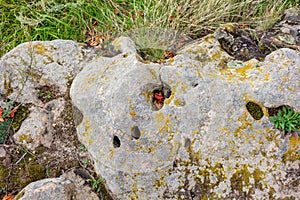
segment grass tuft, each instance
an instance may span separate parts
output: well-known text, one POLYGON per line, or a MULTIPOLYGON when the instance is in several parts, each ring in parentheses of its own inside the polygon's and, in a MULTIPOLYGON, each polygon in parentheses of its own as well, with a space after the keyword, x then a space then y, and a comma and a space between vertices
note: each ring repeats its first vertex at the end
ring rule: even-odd
POLYGON ((284 10, 293 7, 299 7, 298 1, 290 0, 211 0, 206 1, 200 0, 131 0, 127 1, 121 0, 43 0, 39 1, 33 0, 29 1, 19 0, 14 1, 10 0, 0 0, 0 20, 0 57, 19 44, 28 41, 40 40, 67 39, 83 42, 89 37, 98 35, 113 34, 118 34, 132 29, 136 29, 148 27, 153 28, 165 28, 180 31, 190 36, 198 37, 212 31, 217 27, 225 23, 232 22, 247 22, 253 27, 260 27, 265 30, 279 20, 284 10))

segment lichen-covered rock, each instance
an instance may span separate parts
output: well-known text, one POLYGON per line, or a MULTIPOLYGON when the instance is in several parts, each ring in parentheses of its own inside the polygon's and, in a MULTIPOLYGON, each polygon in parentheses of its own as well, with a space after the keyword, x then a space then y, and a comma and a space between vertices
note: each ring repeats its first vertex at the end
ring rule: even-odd
POLYGON ((39 105, 41 104, 37 94, 37 88, 44 85, 52 86, 58 90, 57 92, 62 93, 66 92, 67 88, 67 82, 79 72, 82 66, 80 64, 84 57, 79 44, 73 41, 57 40, 44 42, 39 41, 23 43, 5 55, 1 58, 0 89, 1 94, 3 94, 8 98, 13 99, 17 97, 19 102, 26 103, 34 103, 39 105), (22 92, 20 95, 19 93, 22 88, 22 92))
POLYGON ((75 200, 80 200, 84 199, 89 200, 99 200, 99 197, 93 192, 92 192, 90 187, 86 184, 84 179, 74 173, 74 169, 58 178, 52 178, 44 179, 39 181, 33 182, 26 186, 15 198, 19 200, 32 200, 36 199, 43 200, 53 200, 51 199, 68 200, 72 199, 75 200))
POLYGON ((138 60, 136 54, 131 50, 111 58, 100 57, 84 67, 74 80, 71 89, 71 97, 75 108, 78 136, 92 155, 97 172, 104 177, 109 188, 118 199, 260 199, 276 199, 288 197, 299 198, 299 155, 299 142, 291 138, 282 139, 269 120, 268 108, 288 105, 300 112, 300 77, 300 53, 290 49, 280 49, 267 56, 263 62, 253 59, 246 62, 231 62, 230 67, 226 64, 234 59, 223 51, 215 38, 210 35, 184 48, 173 58, 162 64, 146 64, 138 60))
POLYGON ((31 112, 14 136, 15 141, 19 144, 24 144, 27 148, 32 150, 41 144, 47 147, 51 146, 53 127, 59 119, 59 117, 64 108, 65 102, 64 98, 67 94, 70 83, 76 75, 83 67, 82 63, 86 63, 94 57, 96 53, 94 51, 86 49, 83 45, 73 41, 61 40, 55 40, 53 41, 38 41, 25 43, 18 46, 1 58, 0 63, 0 107, 4 108, 8 101, 14 101, 16 106, 23 105, 31 112))

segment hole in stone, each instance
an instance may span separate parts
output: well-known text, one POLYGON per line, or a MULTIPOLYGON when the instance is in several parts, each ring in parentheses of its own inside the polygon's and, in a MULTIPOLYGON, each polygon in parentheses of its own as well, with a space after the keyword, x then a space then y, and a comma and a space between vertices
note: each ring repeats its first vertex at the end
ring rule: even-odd
POLYGON ((185 139, 185 145, 184 143, 185 148, 189 148, 191 144, 191 140, 188 138, 185 139))
POLYGON ((153 107, 155 111, 159 110, 163 107, 164 103, 164 101, 165 99, 170 97, 171 95, 171 91, 169 87, 161 87, 153 90, 152 103, 154 105, 153 107))
POLYGON ((137 139, 139 139, 141 135, 140 131, 138 127, 139 126, 133 126, 131 129, 131 134, 132 138, 137 139))
POLYGON ((288 106, 286 107, 291 107, 286 105, 285 105, 281 105, 277 107, 273 107, 267 108, 268 113, 269 117, 271 117, 275 115, 277 115, 277 113, 283 110, 283 107, 288 106))
POLYGON ((198 86, 198 83, 194 83, 193 82, 192 87, 194 87, 194 88, 198 86))
POLYGON ((154 90, 153 93, 153 100, 152 102, 156 109, 154 110, 159 110, 163 107, 165 98, 163 94, 162 90, 156 89, 158 90, 154 90))
POLYGON ((246 107, 251 116, 256 120, 260 120, 263 116, 264 115, 261 106, 256 103, 252 102, 248 102, 246 105, 246 107))
POLYGON ((119 148, 121 144, 120 139, 116 136, 114 136, 113 139, 113 144, 114 148, 119 148))
POLYGON ((178 166, 177 161, 175 159, 173 162, 173 168, 177 168, 178 166))

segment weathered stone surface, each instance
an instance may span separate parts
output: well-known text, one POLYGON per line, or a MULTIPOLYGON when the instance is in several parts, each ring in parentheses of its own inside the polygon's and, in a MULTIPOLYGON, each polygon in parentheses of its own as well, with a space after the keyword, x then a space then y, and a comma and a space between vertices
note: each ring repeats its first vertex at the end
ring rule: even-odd
POLYGON ((1 58, 0 63, 0 105, 3 109, 8 101, 15 101, 19 105, 23 105, 29 109, 31 113, 22 124, 19 130, 14 136, 15 141, 19 144, 23 144, 28 148, 32 150, 41 144, 48 147, 51 145, 53 127, 57 121, 59 116, 63 110, 65 103, 64 97, 68 92, 68 86, 75 76, 82 68, 82 63, 88 62, 95 56, 95 52, 84 48, 84 45, 72 41, 61 40, 47 41, 43 42, 39 41, 25 43, 20 45, 1 58))
POLYGON ((44 200, 56 199, 63 200, 80 200, 84 199, 89 200, 97 200, 100 198, 93 192, 92 192, 90 187, 86 184, 84 179, 74 173, 74 171, 71 171, 58 178, 53 178, 45 179, 38 181, 32 183, 26 186, 16 197, 17 199, 24 200, 31 200, 35 199, 44 200))
POLYGON ((1 146, 0 147, 0 158, 5 158, 7 153, 6 152, 5 148, 1 146))
POLYGON ((221 49, 220 45, 212 35, 186 47, 164 65, 140 62, 132 49, 112 58, 100 57, 86 66, 76 77, 71 88, 71 98, 76 108, 78 136, 92 154, 97 172, 104 177, 109 188, 119 199, 221 199, 274 199, 288 197, 300 197, 299 182, 296 178, 299 173, 299 142, 291 138, 281 139, 279 132, 273 128, 273 124, 269 121, 267 107, 276 107, 282 105, 288 105, 300 112, 300 77, 300 53, 290 49, 280 49, 267 56, 263 62, 253 59, 246 62, 233 62, 226 64, 234 59, 221 49), (254 119, 247 110, 246 105, 250 101, 260 106, 263 112, 262 118, 258 120, 254 119), (162 109, 153 103, 159 99, 162 93, 164 100, 162 109))
POLYGON ((63 110, 65 105, 65 101, 62 97, 58 99, 55 99, 45 104, 44 108, 34 106, 30 109, 30 113, 28 117, 23 121, 21 126, 19 130, 13 135, 14 139, 17 143, 25 145, 29 149, 34 149, 40 145, 42 145, 49 148, 53 140, 52 135, 53 131, 53 127, 59 116, 63 110))

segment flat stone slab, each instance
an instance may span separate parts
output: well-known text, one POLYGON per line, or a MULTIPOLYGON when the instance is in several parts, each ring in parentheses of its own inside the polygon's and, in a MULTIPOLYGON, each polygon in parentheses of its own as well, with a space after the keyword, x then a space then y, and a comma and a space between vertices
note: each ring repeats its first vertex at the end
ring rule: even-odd
MULTIPOLYGON (((269 109, 283 105, 288 105, 300 112, 300 52, 289 49, 280 49, 267 56, 263 62, 253 59, 246 62, 237 61, 221 49, 214 36, 210 35, 187 46, 163 64, 148 63, 140 60, 132 46, 128 46, 122 53, 112 58, 100 57, 85 66, 72 83, 71 92, 79 139, 84 143, 93 158, 97 172, 105 178, 109 189, 120 199, 241 199, 273 199, 289 197, 297 198, 300 194, 299 185, 299 142, 292 138, 282 139, 280 133, 269 120, 269 109), (263 116, 259 119, 254 119, 245 106, 249 103, 260 107, 263 116)), ((127 44, 132 44, 128 38, 127 44)), ((121 41, 126 41, 123 37, 121 41)))

